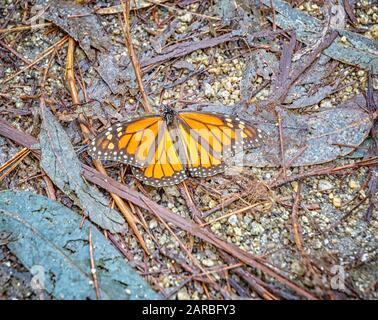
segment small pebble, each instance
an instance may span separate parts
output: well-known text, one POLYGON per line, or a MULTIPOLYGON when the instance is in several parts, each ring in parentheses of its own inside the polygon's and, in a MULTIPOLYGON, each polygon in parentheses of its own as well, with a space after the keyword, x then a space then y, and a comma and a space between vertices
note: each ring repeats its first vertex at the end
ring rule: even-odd
POLYGON ((236 215, 231 215, 228 219, 228 223, 234 226, 236 226, 238 223, 238 219, 236 215))
POLYGON ((322 242, 318 239, 317 238, 314 242, 313 247, 316 249, 320 249, 322 246, 322 242))
POLYGON ((151 230, 157 227, 157 225, 158 225, 156 220, 151 220, 149 224, 149 229, 151 229, 151 230))
POLYGON ((215 94, 213 87, 208 83, 204 83, 203 87, 205 96, 209 97, 213 97, 215 94))
POLYGON ((177 299, 180 300, 190 300, 190 297, 188 293, 186 288, 182 288, 177 294, 177 299))
POLYGON ((239 237, 242 236, 242 231, 239 227, 235 227, 234 230, 234 234, 239 237))
POLYGON ((370 32, 374 40, 378 40, 378 24, 374 25, 373 25, 370 30, 370 32))
POLYGON ((165 187, 164 190, 167 195, 170 195, 176 197, 180 197, 180 194, 178 188, 175 186, 168 186, 170 187, 165 187))
POLYGON ((302 276, 305 272, 304 268, 301 265, 298 261, 294 261, 291 265, 291 271, 296 274, 300 276, 302 276))
POLYGON ((323 180, 320 180, 318 184, 318 188, 320 191, 324 191, 329 190, 334 188, 333 184, 330 181, 322 179, 323 180))
POLYGON ((204 259, 203 261, 202 259, 202 264, 207 267, 213 267, 214 265, 214 261, 210 259, 204 259))
POLYGON ((250 229, 251 234, 256 236, 259 235, 264 232, 264 229, 261 224, 258 223, 254 221, 253 223, 252 221, 251 227, 251 231, 250 229))
POLYGON ((187 13, 179 17, 180 21, 184 22, 188 22, 187 23, 191 21, 192 17, 192 14, 191 13, 187 13))
POLYGON ((340 198, 336 196, 333 198, 333 204, 336 208, 340 208, 342 203, 340 198))
POLYGON ((217 203, 216 201, 212 200, 210 200, 208 204, 208 207, 211 209, 215 207, 216 207, 217 203))
POLYGON ((211 228, 214 232, 214 230, 218 230, 221 229, 221 223, 217 222, 211 225, 211 228))
POLYGON ((351 189, 355 189, 359 188, 359 183, 354 180, 350 180, 348 184, 351 189))

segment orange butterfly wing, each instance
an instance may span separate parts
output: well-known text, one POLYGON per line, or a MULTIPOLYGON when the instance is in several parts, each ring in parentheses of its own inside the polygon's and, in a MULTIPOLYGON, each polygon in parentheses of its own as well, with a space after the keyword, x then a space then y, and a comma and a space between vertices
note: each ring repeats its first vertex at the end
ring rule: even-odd
POLYGON ((188 168, 191 176, 195 176, 202 177, 211 176, 224 171, 225 167, 224 161, 244 149, 261 146, 265 138, 264 133, 236 117, 229 116, 221 114, 200 112, 179 112, 179 128, 186 153, 188 168))
POLYGON ((133 174, 140 180, 150 185, 158 187, 173 185, 179 183, 187 178, 185 164, 180 156, 177 145, 174 140, 175 135, 174 132, 165 128, 161 137, 157 140, 157 144, 155 149, 153 158, 149 164, 144 168, 138 168, 132 167, 133 174))
POLYGON ((156 116, 149 116, 136 119, 115 124, 96 137, 91 143, 88 150, 89 155, 96 159, 118 161, 139 167, 143 167, 151 161, 152 156, 150 151, 154 146, 159 133, 165 125, 163 118, 155 115, 156 116))
POLYGON ((187 178, 186 169, 179 157, 172 137, 163 118, 157 115, 153 116, 142 117, 134 120, 118 123, 112 126, 96 137, 91 143, 88 150, 89 155, 96 159, 119 161, 131 165, 133 173, 138 179, 150 185, 157 186, 161 186, 177 184, 187 178))

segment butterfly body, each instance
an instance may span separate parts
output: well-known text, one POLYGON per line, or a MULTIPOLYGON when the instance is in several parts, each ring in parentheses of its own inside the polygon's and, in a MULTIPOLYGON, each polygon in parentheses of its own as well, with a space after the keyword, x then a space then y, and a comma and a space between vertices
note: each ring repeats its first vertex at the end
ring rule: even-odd
POLYGON ((167 125, 167 126, 171 126, 174 123, 175 119, 175 118, 178 114, 178 112, 177 112, 173 109, 168 106, 164 106, 162 116, 165 121, 167 125))
POLYGON ((264 139, 264 133, 239 118, 221 114, 191 111, 177 111, 165 106, 161 114, 149 115, 115 124, 96 137, 91 143, 88 152, 94 159, 119 161, 131 165, 133 173, 137 178, 147 184, 159 187, 177 184, 190 176, 195 177, 208 177, 224 171, 226 160, 236 153, 244 149, 260 146, 264 139))

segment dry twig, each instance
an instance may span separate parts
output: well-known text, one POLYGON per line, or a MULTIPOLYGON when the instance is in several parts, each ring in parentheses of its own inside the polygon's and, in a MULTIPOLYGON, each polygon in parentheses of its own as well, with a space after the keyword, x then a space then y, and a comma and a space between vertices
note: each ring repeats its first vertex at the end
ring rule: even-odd
POLYGON ((0 166, 0 182, 12 171, 13 171, 24 158, 29 155, 30 151, 30 149, 26 148, 24 148, 18 152, 10 159, 6 162, 0 166))
POLYGON ((35 24, 31 25, 21 26, 5 29, 0 29, 0 34, 11 33, 24 31, 34 29, 48 27, 53 26, 53 24, 51 23, 43 23, 39 24, 35 24))
POLYGON ((130 1, 125 2, 124 0, 121 0, 123 8, 123 13, 124 23, 122 24, 124 33, 126 46, 133 66, 138 85, 141 94, 143 99, 143 105, 146 112, 152 112, 152 109, 148 100, 148 97, 145 91, 143 84, 141 73, 140 65, 133 46, 132 41, 129 18, 130 14, 130 1))
POLYGON ((69 37, 68 34, 51 46, 42 52, 33 62, 22 68, 18 71, 4 80, 3 83, 7 83, 8 82, 20 74, 31 68, 41 61, 42 60, 51 54, 56 50, 60 48, 68 41, 69 37))

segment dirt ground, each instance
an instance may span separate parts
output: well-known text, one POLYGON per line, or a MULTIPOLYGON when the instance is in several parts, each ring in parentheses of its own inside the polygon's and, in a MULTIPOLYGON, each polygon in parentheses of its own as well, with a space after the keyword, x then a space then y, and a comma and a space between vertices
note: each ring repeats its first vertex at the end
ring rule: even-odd
MULTIPOLYGON (((314 152, 320 160, 311 162, 316 156, 304 156, 283 168, 279 153, 294 147, 290 157, 298 153, 295 140, 301 140, 301 133, 293 131, 298 124, 309 123, 318 136, 323 134, 322 123, 311 118, 319 112, 342 112, 337 110, 356 95, 373 96, 378 87, 377 75, 358 65, 351 65, 322 55, 328 68, 332 63, 332 72, 326 73, 326 68, 314 69, 322 75, 312 84, 295 83, 299 92, 291 92, 291 100, 279 100, 287 107, 282 115, 284 127, 283 145, 277 113, 264 103, 281 91, 273 87, 278 74, 284 74, 279 67, 284 50, 290 50, 291 33, 272 34, 258 40, 237 39, 202 48, 152 64, 151 59, 161 56, 169 46, 193 40, 193 45, 205 37, 214 38, 242 28, 243 24, 250 26, 248 33, 268 29, 273 32, 280 29, 278 13, 275 21, 269 20, 271 9, 264 5, 248 7, 249 1, 235 1, 239 9, 232 17, 225 1, 162 1, 131 12, 130 26, 134 48, 142 68, 143 83, 155 113, 163 103, 178 109, 216 107, 231 113, 243 110, 269 133, 271 145, 267 141, 266 150, 275 150, 275 154, 263 150, 238 172, 228 172, 204 179, 192 178, 186 180, 187 192, 181 185, 157 188, 144 185, 137 181, 125 165, 111 162, 104 163, 109 175, 132 190, 140 192, 177 215, 196 223, 206 223, 209 231, 219 238, 249 253, 305 291, 310 296, 321 299, 378 299, 378 260, 377 146, 374 147, 374 112, 365 105, 357 107, 371 120, 370 127, 358 130, 337 146, 318 144, 314 152), (309 103, 307 107, 289 109, 301 93, 301 88, 306 88, 305 98, 325 87, 329 91, 313 103, 304 99, 300 104, 309 103), (367 165, 359 163, 370 158, 376 162, 367 165), (305 175, 324 169, 324 173, 305 175), (254 25, 251 21, 259 21, 261 25, 254 25)), ((122 72, 120 80, 114 70, 89 55, 92 50, 102 52, 101 43, 87 45, 84 38, 76 39, 74 68, 81 105, 75 105, 66 75, 67 42, 31 67, 15 75, 66 35, 66 26, 42 15, 35 24, 48 23, 44 28, 0 33, 0 117, 18 129, 37 138, 41 129, 40 106, 41 80, 48 69, 45 91, 47 105, 64 129, 82 163, 93 165, 86 152, 81 125, 83 118, 93 134, 131 115, 144 114, 143 103, 124 42, 122 27, 122 11, 107 15, 96 12, 96 8, 107 6, 105 1, 79 1, 75 5, 89 8, 100 22, 111 43, 116 65, 122 72), (113 84, 104 80, 116 77, 113 84)), ((158 292, 170 299, 303 299, 303 295, 285 283, 224 253, 213 245, 171 224, 171 230, 147 210, 133 210, 140 221, 139 230, 151 255, 147 256, 133 232, 115 236, 116 240, 126 253, 125 257, 145 280, 158 292), (181 243, 189 250, 190 256, 182 250, 181 243)), ((25 190, 50 197, 53 189, 57 201, 80 214, 82 210, 47 177, 34 154, 28 153, 4 176, 4 167, 0 173, 0 190, 25 190)), ((48 292, 36 292, 30 284, 33 276, 7 246, 12 239, 6 234, 0 234, 0 299, 52 299, 48 292)), ((344 8, 344 29, 373 40, 376 47, 378 36, 378 8, 372 1, 356 0, 344 8)), ((36 13, 51 10, 44 1, 0 0, 0 30, 28 25, 36 13)), ((297 34, 291 56, 293 70, 300 70, 302 62, 325 38, 306 45, 297 34)), ((328 9, 327 2, 320 1, 290 1, 292 6, 315 18, 326 21, 328 9)), ((23 147, 0 135, 0 166, 12 159, 23 147)), ((108 192, 101 187, 101 191, 114 206, 108 192)), ((281 79, 282 88, 288 82, 281 79)))

